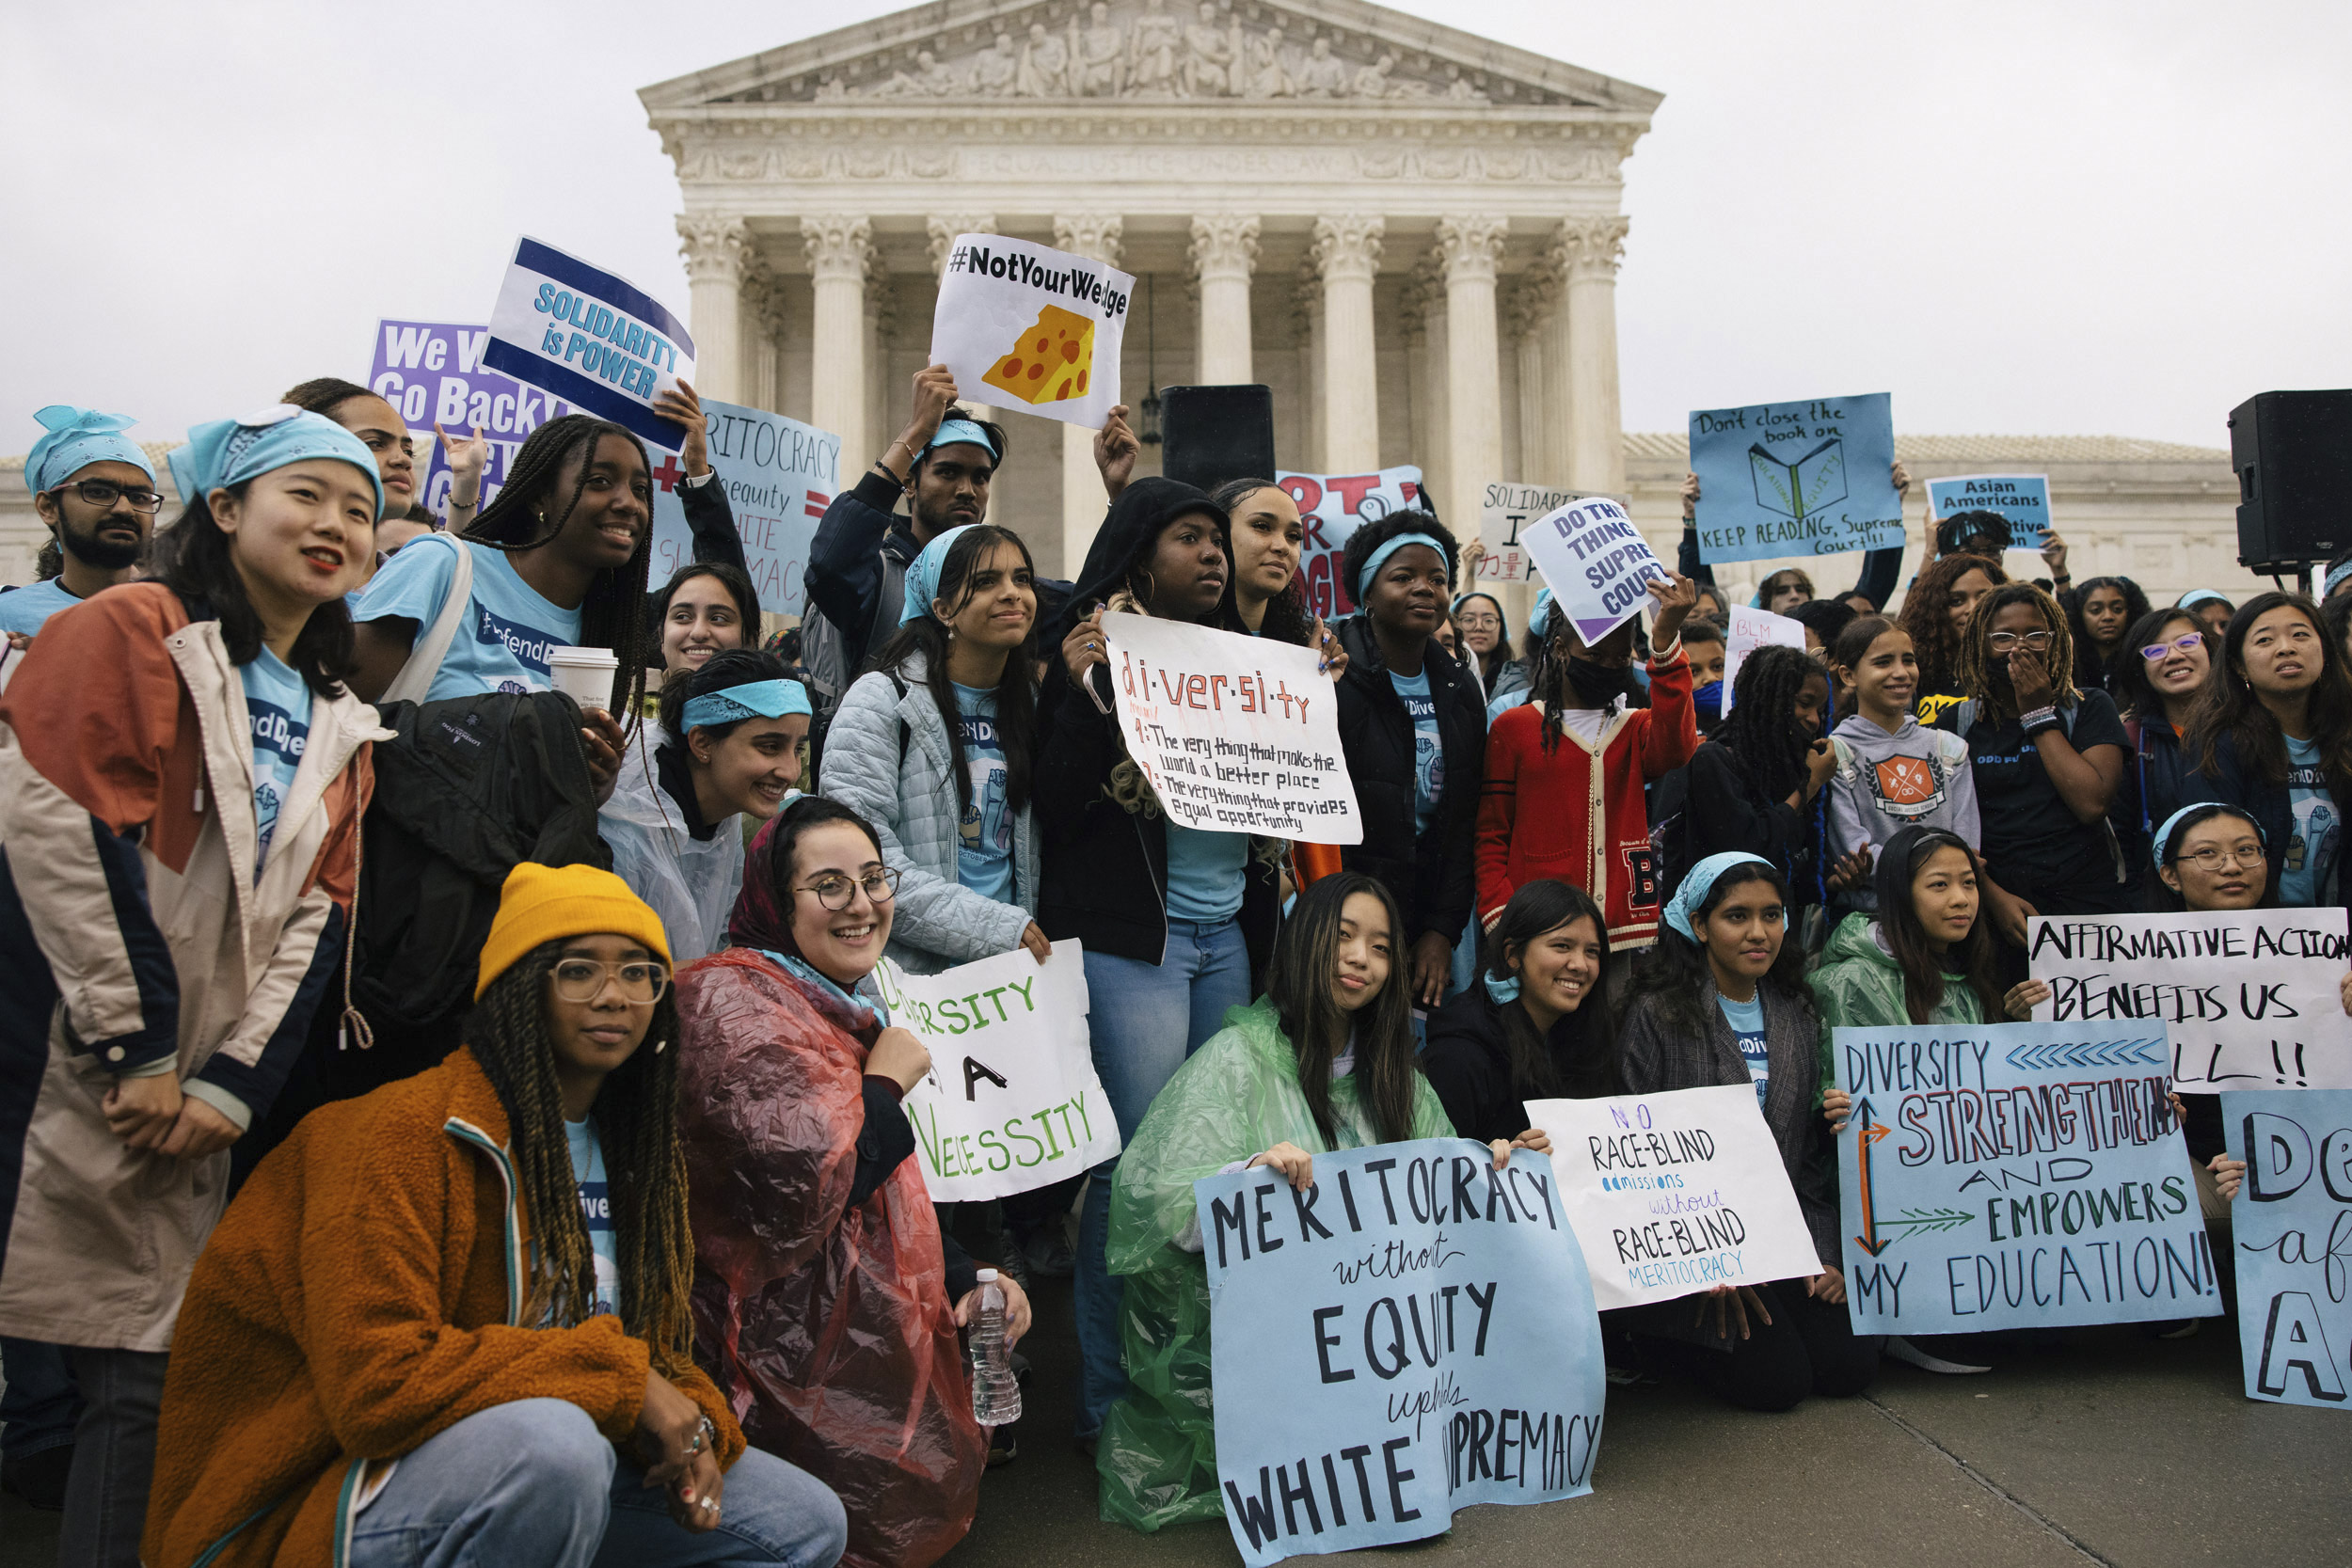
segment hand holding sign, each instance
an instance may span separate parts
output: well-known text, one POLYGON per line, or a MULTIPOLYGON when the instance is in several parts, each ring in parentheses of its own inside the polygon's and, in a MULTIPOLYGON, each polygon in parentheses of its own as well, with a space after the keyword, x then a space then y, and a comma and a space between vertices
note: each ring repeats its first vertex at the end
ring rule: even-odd
POLYGON ((1694 510, 1701 557, 1709 563, 1882 548, 1902 543, 1900 499, 1894 485, 1891 400, 1886 393, 1697 411, 1689 416, 1690 464, 1700 483, 1694 510))
POLYGON ((949 369, 968 400, 1092 428, 1102 428, 1120 401, 1120 357, 1134 277, 1103 262, 1028 242, 986 234, 963 234, 951 244, 935 310, 930 358, 949 369))
MULTIPOLYGON (((1664 566, 1621 506, 1606 498, 1586 498, 1557 508, 1519 532, 1534 562, 1580 638, 1589 646, 1638 613, 1654 582, 1667 585, 1661 611, 1676 606, 1673 595, 1679 591, 1678 609, 1688 611, 1696 591, 1664 566)), ((1681 615, 1674 615, 1672 630, 1664 626, 1661 613, 1661 641, 1678 632, 1681 615)))

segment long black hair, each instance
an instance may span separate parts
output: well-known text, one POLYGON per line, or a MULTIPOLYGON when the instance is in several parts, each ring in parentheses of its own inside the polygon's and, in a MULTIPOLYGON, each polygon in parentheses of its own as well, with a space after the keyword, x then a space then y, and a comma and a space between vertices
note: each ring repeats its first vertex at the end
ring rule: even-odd
MULTIPOLYGON (((1576 1036, 1564 1063, 1523 1006, 1500 1004, 1513 1094, 1523 1101, 1564 1097, 1591 1098, 1623 1092, 1597 975, 1591 991, 1575 1012, 1576 1036)), ((1545 878, 1525 882, 1512 896, 1485 938, 1481 979, 1497 982, 1524 981, 1509 961, 1516 956, 1524 963, 1527 945, 1547 933, 1581 921, 1589 921, 1606 959, 1608 942, 1605 914, 1587 892, 1565 880, 1545 878)))
MULTIPOLYGON (((1672 1030, 1696 1036, 1710 1027, 1700 1003, 1706 988, 1713 984, 1713 973, 1704 947, 1661 920, 1656 944, 1636 958, 1628 992, 1627 1008, 1647 1001, 1672 1030)), ((1791 904, 1788 883, 1776 867, 1747 860, 1720 872, 1692 913, 1693 928, 1711 915, 1731 891, 1753 881, 1767 882, 1780 895, 1785 915, 1791 904)), ((1784 921, 1784 942, 1758 987, 1770 986, 1810 1008, 1815 1004, 1806 975, 1804 944, 1784 921)))
POLYGON ((1931 856, 1946 848, 1961 849, 1978 879, 1980 900, 1987 883, 1980 859, 1963 839, 1947 830, 1911 826, 1899 830, 1879 852, 1874 876, 1879 927, 1901 974, 1907 1018, 1912 1024, 1927 1024, 1944 999, 1947 972, 1962 976, 1977 996, 1986 1023, 2005 1021, 2004 991, 1999 980, 1999 962, 1986 903, 1980 901, 1978 916, 1966 936, 1939 958, 1930 942, 1913 899, 1912 887, 1931 856))
POLYGON ((2116 591, 2124 600, 2125 639, 2128 642, 2128 628, 2149 613, 2151 607, 2145 592, 2131 578, 2110 575, 2094 578, 2075 587, 2063 600, 2083 670, 2077 678, 2077 685, 2089 684, 2104 673, 2106 658, 2089 631, 2085 610, 2090 594, 2105 590, 2116 591))
POLYGON ((1737 772, 1765 802, 1782 801, 1801 788, 1806 778, 1805 757, 1815 736, 1795 719, 1795 701, 1809 680, 1820 680, 1828 683, 1823 667, 1799 649, 1774 643, 1755 649, 1743 659, 1733 687, 1734 705, 1709 738, 1729 752, 1737 772))
MULTIPOLYGON (((1295 569, 1285 591, 1267 601, 1261 636, 1295 645, 1306 646, 1312 637, 1315 617, 1309 609, 1305 597, 1302 545, 1300 569, 1295 569)), ((1263 489, 1279 489, 1272 479, 1247 477, 1230 480, 1212 492, 1211 499, 1232 518, 1242 500, 1263 489)), ((1229 615, 1237 622, 1238 565, 1232 562, 1232 530, 1229 525, 1227 544, 1231 570, 1224 601, 1219 608, 1220 618, 1229 615)))
POLYGON ((1473 589, 1457 596, 1452 616, 1460 638, 1464 662, 1478 661, 1482 688, 1490 689, 1498 673, 1516 657, 1508 626, 1508 621, 1500 599, 1486 591, 1473 589), (1467 635, 1461 628, 1460 616, 1469 599, 1482 596, 1496 608, 1499 625, 1496 647, 1486 655, 1477 655, 1468 647, 1467 635))
MULTIPOLYGON (((761 609, 756 588, 746 572, 727 562, 691 562, 677 568, 661 589, 653 595, 648 608, 653 627, 660 628, 666 625, 667 612, 678 589, 699 576, 714 578, 724 588, 739 612, 743 629, 741 647, 750 648, 758 646, 761 622, 761 609)), ((663 633, 658 628, 652 633, 658 651, 663 633)))
POLYGON ((2218 660, 2215 657, 2215 640, 2192 611, 2169 607, 2143 613, 2128 627, 2123 641, 2107 663, 2106 686, 2122 716, 2142 721, 2169 721, 2164 700, 2151 683, 2140 649, 2167 637, 2168 628, 2176 623, 2185 623, 2203 639, 2209 658, 2208 688, 2218 660))
POLYGON ((1365 1109, 1382 1142, 1404 1141, 1411 1136, 1417 1077, 1405 929, 1395 900, 1382 883, 1359 873, 1343 872, 1321 878, 1301 893, 1278 936, 1267 976, 1268 997, 1295 1053, 1300 1090, 1327 1147, 1333 1145, 1336 1132, 1330 1107, 1330 1076, 1334 1042, 1354 1038, 1354 1073, 1365 1109), (1391 932, 1391 969, 1376 996, 1352 1014, 1342 1010, 1332 996, 1344 904, 1359 893, 1380 900, 1391 932))
POLYGON ((2286 784, 2287 752, 2280 726, 2244 674, 2244 645, 2257 621, 2274 610, 2289 609, 2304 616, 2316 633, 2321 663, 2319 677, 2309 692, 2307 716, 2330 793, 2339 805, 2352 801, 2352 681, 2342 642, 2331 635, 2318 607, 2301 594, 2265 591, 2235 609, 2205 688, 2186 748, 2206 778, 2218 777, 2218 749, 2224 735, 2232 738, 2240 768, 2278 786, 2286 784))
MULTIPOLYGON (((213 515, 206 493, 195 496, 171 526, 156 534, 153 548, 153 576, 181 597, 192 619, 215 619, 230 660, 241 667, 257 657, 263 644, 263 629, 231 556, 231 541, 213 515)), ((293 644, 288 662, 313 693, 332 700, 354 667, 355 638, 346 600, 340 595, 314 607, 293 644)), ((251 480, 223 487, 242 504, 249 494, 251 480)))

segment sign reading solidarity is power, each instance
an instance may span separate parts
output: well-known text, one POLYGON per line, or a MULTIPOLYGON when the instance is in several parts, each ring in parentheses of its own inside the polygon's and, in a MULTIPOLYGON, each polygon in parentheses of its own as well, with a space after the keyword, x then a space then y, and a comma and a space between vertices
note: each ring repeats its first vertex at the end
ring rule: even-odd
MULTIPOLYGON (((478 501, 485 508, 502 487, 507 470, 524 439, 543 422, 569 411, 563 399, 484 367, 490 333, 488 326, 386 320, 379 322, 367 386, 392 405, 411 432, 431 432, 437 423, 453 437, 471 436, 479 428, 489 448, 478 501)), ((446 516, 453 479, 441 442, 432 438, 421 494, 424 505, 446 516)))
POLYGON ((1873 394, 1692 412, 1688 420, 1691 465, 1702 486, 1694 518, 1702 560, 1713 562, 1883 548, 1902 543, 1900 501, 1892 483, 1893 441, 1890 396, 1873 394))
POLYGON ((2352 1410, 2352 1300, 2347 1300, 2347 1268, 2352 1266, 2352 1089, 2231 1091, 2220 1098, 2228 1151, 2248 1163, 2245 1179, 2232 1208, 2245 1389, 2248 1398, 2352 1410))
POLYGON ((962 399, 1092 428, 1103 427, 1119 400, 1120 354, 1135 278, 1108 264, 1025 241, 989 234, 957 236, 947 256, 936 304, 930 358, 950 368, 962 399))
POLYGON ((651 444, 675 451, 683 442, 682 429, 653 412, 654 398, 681 379, 692 380, 694 347, 691 337, 665 307, 626 280, 528 237, 521 239, 497 298, 483 362, 523 382, 556 393, 582 410, 620 424, 651 444))
POLYGON ((1422 504, 1422 471, 1416 466, 1401 467, 1357 474, 1311 474, 1284 471, 1274 476, 1300 510, 1304 534, 1298 573, 1310 613, 1330 621, 1356 610, 1355 585, 1343 581, 1342 559, 1346 543, 1359 525, 1376 520, 1394 511, 1422 504))

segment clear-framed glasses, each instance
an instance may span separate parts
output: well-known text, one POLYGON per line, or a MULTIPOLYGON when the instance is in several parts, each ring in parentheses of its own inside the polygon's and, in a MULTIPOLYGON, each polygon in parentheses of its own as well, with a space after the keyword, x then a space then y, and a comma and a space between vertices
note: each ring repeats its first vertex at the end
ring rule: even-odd
POLYGON ((2203 645, 2205 639, 2201 633, 2191 632, 2174 639, 2168 642, 2143 646, 2139 649, 2144 660, 2153 663, 2166 658, 2172 652, 2190 653, 2203 645))
POLYGON ((2207 845, 2176 857, 2176 861, 2191 861, 2202 871, 2209 873, 2217 871, 2225 863, 2240 866, 2250 866, 2262 863, 2265 858, 2261 845, 2249 839, 2229 847, 2207 845))
POLYGON ((72 489, 87 504, 103 510, 112 509, 119 499, 126 502, 136 512, 152 515, 159 512, 164 499, 159 492, 150 488, 124 485, 108 480, 90 479, 56 486, 53 493, 72 489))
POLYGON ((872 903, 878 905, 890 902, 900 876, 897 869, 879 865, 869 867, 856 880, 842 873, 829 873, 794 890, 813 893, 825 909, 837 912, 847 909, 852 901, 856 889, 862 887, 872 903))
POLYGON ((1466 611, 1460 617, 1459 624, 1464 630, 1499 630, 1502 624, 1501 617, 1493 611, 1466 611))
POLYGON ((2055 635, 2046 629, 2026 633, 1992 632, 1987 639, 1988 648, 1994 653, 2010 653, 2021 646, 2030 652, 2045 652, 2052 644, 2055 635))
POLYGON ((669 971, 662 963, 653 960, 632 960, 616 963, 578 958, 562 958, 552 969, 551 977, 557 996, 567 1003, 590 1003, 602 993, 609 979, 616 982, 625 1000, 633 1006, 651 1006, 664 994, 670 980, 669 971))

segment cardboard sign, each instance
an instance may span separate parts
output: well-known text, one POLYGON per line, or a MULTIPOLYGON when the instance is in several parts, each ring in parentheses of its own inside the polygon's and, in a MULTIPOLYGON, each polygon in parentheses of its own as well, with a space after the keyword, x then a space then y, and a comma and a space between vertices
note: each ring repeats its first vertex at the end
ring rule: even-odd
POLYGON ((491 332, 484 325, 386 320, 378 323, 367 386, 397 409, 405 424, 429 451, 419 499, 447 519, 453 477, 442 443, 431 434, 437 423, 454 437, 470 436, 478 426, 490 448, 481 483, 479 505, 485 509, 503 484, 508 470, 524 439, 547 420, 572 411, 563 399, 483 366, 491 332))
MULTIPOLYGON (((838 487, 839 436, 764 410, 706 399, 701 404, 708 420, 707 448, 715 483, 724 487, 763 611, 797 615, 803 611, 803 576, 813 534, 838 487)), ((653 548, 648 578, 657 585, 692 559, 691 539, 676 487, 686 476, 675 456, 665 453, 653 471, 653 548)))
POLYGON ((1276 474, 1276 483, 1289 493, 1300 511, 1304 531, 1299 572, 1310 613, 1329 621, 1356 610, 1354 585, 1343 581, 1342 559, 1346 542, 1360 524, 1380 518, 1393 511, 1423 504, 1422 470, 1416 466, 1403 466, 1368 473, 1330 475, 1285 471, 1276 474))
POLYGON ((1091 1058, 1088 1020, 1089 1003, 1080 942, 1064 938, 1041 965, 1024 948, 930 975, 909 974, 886 959, 875 974, 891 1022, 916 1034, 932 1054, 932 1071, 903 1101, 928 1191, 934 1202, 977 1201, 1028 1191, 1086 1171, 1120 1152, 1117 1125, 1091 1058))
POLYGON ((1474 576, 1478 584, 1540 580, 1522 535, 1527 526, 1574 501, 1586 499, 1589 493, 1502 482, 1488 483, 1481 498, 1480 540, 1484 552, 1474 576))
POLYGON ((1691 463, 1701 491, 1695 514, 1701 559, 1710 563, 1883 548, 1902 544, 1900 499, 1892 483, 1893 436, 1890 396, 1872 394, 1692 412, 1688 424, 1691 463))
POLYGON ((1838 1145, 1849 1307, 1856 1333, 1938 1334, 2216 1316, 2222 1308, 2188 1155, 2167 1099, 2169 1054, 2163 1037, 2139 1030, 2037 1023, 1835 1029, 1836 1082, 1853 1097, 1852 1115, 1838 1145))
POLYGON ((1217 1465, 1229 1528, 1245 1561, 1256 1568, 1295 1554, 1338 1552, 1435 1536, 1449 1528, 1454 1509, 1479 1503, 1540 1503, 1588 1494, 1603 1416, 1604 1378, 1593 1294, 1543 1156, 1518 1151, 1502 1173, 1479 1145, 1430 1138, 1314 1156, 1313 1185, 1298 1193, 1264 1167, 1195 1182, 1212 1302, 1211 1351, 1217 1465))
POLYGON ((1563 1205, 1580 1242, 1600 1309, 1670 1300, 1724 1286, 1816 1276, 1822 1269, 1777 1148, 1759 1112, 1754 1086, 1732 1085, 1643 1095, 1527 1102, 1527 1115, 1552 1141, 1563 1205))
POLYGON ((1804 626, 1794 619, 1747 606, 1728 606, 1724 639, 1725 654, 1721 709, 1726 715, 1733 707, 1734 687, 1740 666, 1748 655, 1763 645, 1783 645, 1804 651, 1806 645, 1804 626))
POLYGON ((2168 1037, 2170 1073, 2178 1089, 2202 1093, 2258 1088, 2352 1088, 2352 1022, 2341 1005, 2340 985, 2347 965, 2347 911, 2337 908, 2029 919, 2029 974, 2052 986, 2052 998, 2035 1009, 2036 1018, 2077 1027, 2128 1027, 2168 1037))
POLYGON ((654 446, 675 451, 684 440, 681 428, 653 412, 653 399, 681 379, 692 381, 694 346, 684 326, 661 304, 626 280, 528 237, 520 239, 492 312, 489 341, 482 362, 522 382, 555 392, 581 410, 620 424, 654 446))
POLYGON ((2220 1101, 2228 1152, 2247 1163, 2245 1180, 2231 1210, 2245 1387, 2249 1399, 2352 1410, 2352 1290, 2347 1290, 2347 1268, 2352 1268, 2352 1090, 2243 1091, 2223 1094, 2220 1101))
POLYGON ((1317 668, 1316 652, 1283 642, 1129 613, 1108 613, 1102 618, 1119 721, 1130 754, 1143 771, 1171 820, 1187 828, 1247 832, 1320 844, 1351 845, 1362 842, 1361 821, 1337 728, 1335 683, 1317 668))
POLYGON ((2042 475, 1977 475, 1931 480, 1927 482, 1931 525, 1964 510, 1988 510, 2003 515, 2010 523, 2012 548, 2037 549, 2045 542, 2051 524, 2047 477, 2042 475))
POLYGON ((930 359, 949 366, 963 400, 1092 428, 1101 428, 1120 400, 1120 353, 1135 278, 1106 264, 1034 243, 990 234, 963 234, 952 243, 937 296, 930 359))
POLYGON ((1651 603, 1646 584, 1672 577, 1621 506, 1607 498, 1587 498, 1553 510, 1521 533, 1535 565, 1586 645, 1594 643, 1651 603))

